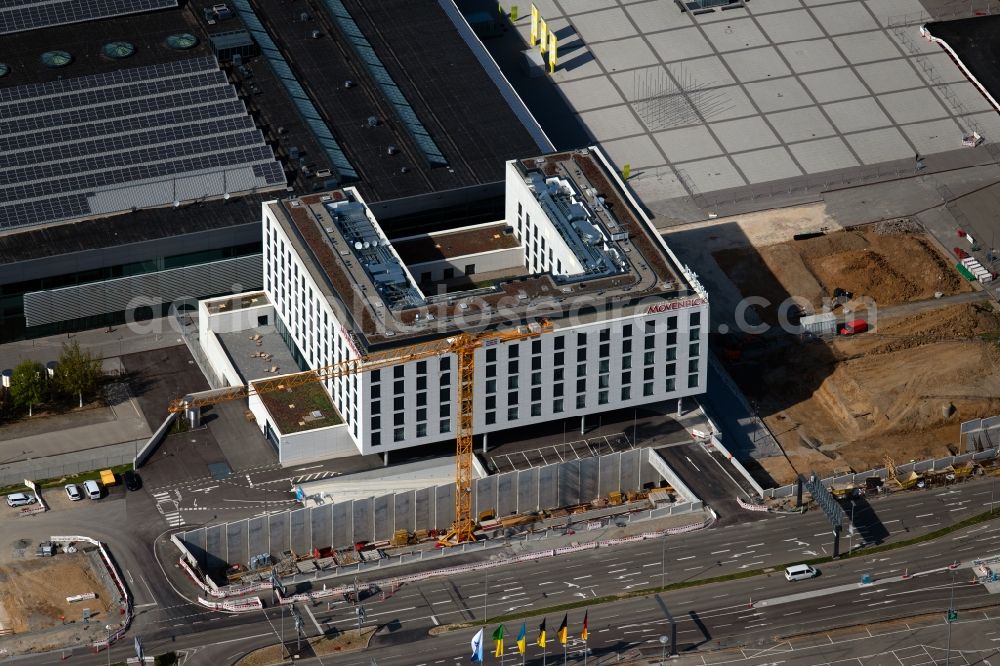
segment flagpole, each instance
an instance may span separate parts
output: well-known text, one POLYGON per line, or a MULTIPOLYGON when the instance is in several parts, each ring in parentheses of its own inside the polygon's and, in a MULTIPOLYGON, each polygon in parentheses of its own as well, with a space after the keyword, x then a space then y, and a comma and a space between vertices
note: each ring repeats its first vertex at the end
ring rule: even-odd
POLYGON ((568 647, 567 643, 562 644, 564 645, 564 666, 567 664, 567 655, 568 647))

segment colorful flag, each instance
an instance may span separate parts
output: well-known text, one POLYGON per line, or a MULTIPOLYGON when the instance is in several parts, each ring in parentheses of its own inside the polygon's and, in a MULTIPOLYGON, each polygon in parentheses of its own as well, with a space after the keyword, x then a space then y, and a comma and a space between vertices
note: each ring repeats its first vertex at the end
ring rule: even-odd
POLYGON ((537 642, 538 647, 545 648, 546 646, 546 621, 544 618, 539 628, 539 633, 538 637, 537 642))
POLYGON ((561 644, 566 645, 568 641, 568 614, 566 614, 559 628, 558 633, 558 639, 561 644))
POLYGON ((522 626, 519 633, 517 637, 517 644, 518 650, 521 655, 524 655, 526 651, 526 623, 522 623, 522 626))
POLYGON ((588 619, 589 611, 587 611, 584 618, 583 622, 583 626, 581 634, 581 638, 585 643, 588 639, 588 619))
POLYGON ((495 657, 501 657, 504 653, 504 625, 502 624, 492 633, 492 638, 495 642, 495 657))
POLYGON ((471 643, 472 652, 471 661, 475 663, 483 663, 483 646, 484 630, 480 629, 473 637, 471 643))

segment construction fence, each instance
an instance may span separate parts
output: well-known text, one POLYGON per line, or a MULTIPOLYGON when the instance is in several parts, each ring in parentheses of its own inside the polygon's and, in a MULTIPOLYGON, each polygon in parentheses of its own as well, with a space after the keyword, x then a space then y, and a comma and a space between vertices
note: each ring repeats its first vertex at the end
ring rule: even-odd
MULTIPOLYGON (((982 461, 996 458, 1000 449, 994 448, 977 452, 901 464, 896 466, 897 476, 902 477, 908 476, 913 472, 921 473, 936 470, 943 470, 951 466, 959 465, 972 461, 982 461)), ((888 479, 885 467, 867 471, 826 478, 821 481, 826 486, 859 486, 864 484, 866 478, 879 477, 884 480, 888 479)), ((795 496, 797 484, 791 484, 777 488, 764 490, 763 498, 779 498, 795 496)))
MULTIPOLYGON (((454 484, 381 496, 295 509, 187 531, 176 535, 206 571, 237 563, 248 565, 251 557, 267 553, 276 558, 288 551, 303 554, 318 549, 349 547, 358 542, 390 540, 397 530, 446 530, 454 520, 454 484)), ((651 461, 651 457, 660 458, 652 449, 634 449, 598 457, 579 459, 477 479, 473 488, 473 510, 475 515, 488 510, 502 516, 579 505, 614 492, 638 491, 649 484, 658 485, 664 478, 651 461)), ((668 506, 656 510, 656 516, 680 513, 680 507, 699 511, 702 502, 683 501, 676 510, 668 506)))

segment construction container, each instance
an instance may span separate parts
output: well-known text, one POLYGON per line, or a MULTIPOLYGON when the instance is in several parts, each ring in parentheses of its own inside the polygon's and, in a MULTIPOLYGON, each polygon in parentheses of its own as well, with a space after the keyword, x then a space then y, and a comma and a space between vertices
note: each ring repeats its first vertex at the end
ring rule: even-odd
POLYGON ((976 281, 975 276, 961 263, 957 263, 955 266, 956 270, 968 281, 976 281))
POLYGON ((846 336, 859 334, 868 331, 868 322, 862 319, 858 319, 847 322, 839 330, 839 334, 846 336))

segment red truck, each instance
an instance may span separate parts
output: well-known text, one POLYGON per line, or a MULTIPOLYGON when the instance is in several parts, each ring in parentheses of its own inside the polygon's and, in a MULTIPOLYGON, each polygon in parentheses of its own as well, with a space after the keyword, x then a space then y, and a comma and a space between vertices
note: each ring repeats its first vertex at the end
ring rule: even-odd
POLYGON ((846 323, 840 327, 839 332, 840 335, 846 336, 859 334, 865 332, 869 329, 868 323, 862 319, 858 319, 846 323))
POLYGON ((959 260, 967 259, 969 255, 966 251, 958 247, 956 247, 952 250, 959 260))

